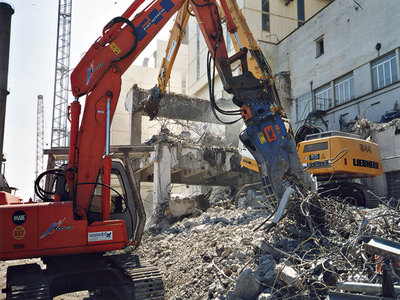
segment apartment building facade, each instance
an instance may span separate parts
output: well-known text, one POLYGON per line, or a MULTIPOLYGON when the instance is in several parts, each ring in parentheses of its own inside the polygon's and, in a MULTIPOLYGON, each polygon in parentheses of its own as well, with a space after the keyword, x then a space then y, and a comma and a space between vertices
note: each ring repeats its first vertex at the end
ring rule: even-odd
MULTIPOLYGON (((399 112, 398 107, 400 99, 400 37, 395 29, 400 27, 400 9, 396 0, 379 1, 371 0, 350 1, 346 0, 335 0, 303 25, 280 42, 272 51, 276 51, 276 72, 290 71, 292 102, 285 104, 291 106, 291 116, 295 129, 307 122, 311 122, 325 130, 341 130, 350 122, 364 118, 375 123, 387 120, 386 116, 391 113, 395 115, 399 112)), ((380 196, 400 198, 400 146, 400 136, 394 125, 383 132, 374 133, 373 139, 379 144, 383 161, 383 176, 368 180, 368 184, 380 196)))

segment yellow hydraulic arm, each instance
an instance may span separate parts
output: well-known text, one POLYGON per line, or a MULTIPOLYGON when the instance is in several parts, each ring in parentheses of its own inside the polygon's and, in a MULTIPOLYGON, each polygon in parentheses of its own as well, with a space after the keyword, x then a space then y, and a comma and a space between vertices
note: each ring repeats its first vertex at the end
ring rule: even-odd
POLYGON ((172 68, 174 63, 183 38, 185 34, 185 29, 190 15, 189 12, 189 5, 188 0, 186 0, 184 4, 177 14, 175 19, 174 24, 171 30, 170 38, 166 50, 166 55, 163 59, 158 77, 158 87, 160 90, 160 92, 164 94, 169 80, 172 68))
MULTIPOLYGON (((237 28, 237 32, 230 34, 235 50, 238 51, 243 48, 247 48, 250 55, 247 56, 248 70, 252 72, 255 77, 261 79, 267 84, 271 85, 275 100, 274 102, 275 110, 280 112, 280 115, 286 119, 286 114, 281 104, 275 87, 271 69, 252 33, 249 28, 245 19, 235 1, 226 0, 226 3, 235 24, 237 28)), ((142 103, 143 108, 152 120, 158 114, 158 105, 164 94, 167 86, 175 59, 185 33, 185 29, 190 15, 190 7, 187 0, 177 14, 174 24, 171 30, 170 38, 166 49, 166 53, 161 65, 158 77, 158 85, 152 88, 149 99, 142 103)), ((225 20, 225 14, 222 8, 218 6, 218 10, 222 20, 225 20)))
MULTIPOLYGON (((263 81, 266 85, 270 85, 274 100, 271 110, 279 112, 283 120, 287 121, 286 113, 279 99, 274 82, 271 69, 261 50, 236 2, 237 1, 226 0, 227 10, 228 8, 236 27, 236 31, 230 34, 236 52, 243 48, 247 48, 249 51, 247 57, 248 70, 252 72, 255 77, 263 81)), ((180 46, 185 33, 185 29, 190 15, 189 11, 190 7, 187 0, 177 14, 174 24, 171 30, 170 37, 166 50, 166 53, 161 65, 158 77, 158 85, 152 88, 149 99, 144 100, 142 105, 146 113, 153 119, 158 114, 158 105, 164 94, 168 83, 173 65, 180 46)), ((256 162, 251 155, 244 155, 242 159, 242 166, 258 172, 258 167, 256 162)), ((224 10, 218 5, 218 11, 223 22, 226 21, 224 10)), ((290 123, 289 125, 289 131, 291 132, 290 123)))
POLYGON ((162 62, 158 77, 158 84, 151 89, 150 94, 150 98, 148 99, 142 104, 145 111, 149 116, 151 120, 157 115, 158 111, 158 104, 162 98, 166 90, 167 85, 170 78, 172 68, 174 63, 183 38, 185 34, 185 29, 190 15, 189 10, 189 4, 188 0, 186 0, 182 7, 178 12, 175 18, 174 24, 170 32, 170 38, 166 50, 166 54, 162 62))
MULTIPOLYGON (((275 86, 272 71, 251 32, 240 10, 234 0, 220 0, 221 6, 220 8, 215 0, 209 0, 210 5, 198 5, 194 0, 186 1, 176 17, 175 23, 171 31, 171 35, 158 78, 158 85, 153 88, 149 97, 141 103, 142 109, 153 119, 157 114, 160 101, 164 95, 174 61, 183 37, 189 14, 189 4, 196 15, 200 14, 205 18, 199 20, 199 25, 206 40, 210 55, 214 60, 214 66, 218 71, 225 90, 230 93, 235 92, 233 102, 241 108, 234 112, 219 111, 213 101, 213 93, 210 91, 210 98, 213 110, 228 114, 240 113, 247 126, 246 130, 241 133, 240 139, 252 155, 256 169, 262 170, 260 174, 266 194, 275 193, 279 199, 283 195, 282 174, 292 174, 288 178, 305 186, 310 186, 311 178, 303 169, 296 152, 293 137, 289 134, 284 123, 286 116, 285 112, 280 102, 275 86), (231 36, 236 52, 233 56, 228 57, 221 27, 213 28, 214 19, 225 22, 227 29, 231 36), (234 77, 230 64, 239 60, 243 73, 234 77), (281 144, 286 144, 287 148, 276 155, 268 156, 271 151, 276 153, 281 144), (272 124, 266 115, 275 115, 273 119, 279 121, 281 125, 272 124), (259 122, 263 123, 263 132, 257 127, 259 122), (261 96, 266 98, 259 102, 261 96), (266 104, 267 110, 263 108, 266 104), (281 138, 277 138, 278 134, 281 138)), ((208 62, 208 75, 211 75, 211 58, 208 62)), ((210 89, 213 89, 213 79, 209 79, 210 89)))

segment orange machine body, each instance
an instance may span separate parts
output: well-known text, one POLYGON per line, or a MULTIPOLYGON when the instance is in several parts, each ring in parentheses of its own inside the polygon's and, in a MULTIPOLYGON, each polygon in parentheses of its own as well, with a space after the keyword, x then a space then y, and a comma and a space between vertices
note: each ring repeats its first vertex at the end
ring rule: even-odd
POLYGON ((308 136, 308 139, 298 144, 298 153, 301 161, 307 169, 309 173, 313 174, 319 178, 362 178, 378 176, 382 175, 382 161, 378 144, 364 140, 353 135, 342 132, 327 132, 308 136))
MULTIPOLYGON (((35 203, 24 203, 16 196, 0 192, 0 260, 38 257, 108 251, 122 248, 129 243, 124 220, 108 220, 107 193, 102 193, 101 221, 91 222, 88 217, 94 189, 98 183, 97 179, 100 169, 102 174, 109 174, 110 163, 105 163, 103 156, 109 149, 109 127, 115 111, 121 88, 121 76, 166 23, 184 4, 186 0, 157 0, 150 3, 146 8, 132 16, 145 0, 135 0, 122 17, 114 18, 103 30, 103 35, 94 42, 71 74, 71 87, 75 100, 71 105, 70 116, 71 125, 70 146, 68 167, 65 176, 69 192, 68 199, 62 199, 57 193, 53 198, 55 202, 35 203), (81 111, 78 98, 85 95, 86 99, 81 121, 79 117, 81 111)), ((230 65, 235 59, 228 59, 219 17, 215 0, 206 0, 204 5, 193 1, 193 10, 213 56, 218 70, 223 72, 224 81, 232 77, 230 65)), ((103 178, 102 184, 106 189, 109 184, 103 178)))
POLYGON ((45 203, 24 203, 16 197, 4 192, 0 192, 0 202, 2 205, 0 211, 0 225, 1 231, 0 256, 0 260, 4 260, 62 255, 109 251, 123 248, 128 243, 128 239, 124 220, 115 220, 95 222, 88 225, 87 220, 75 220, 73 217, 73 205, 72 201, 45 203))
POLYGON ((67 178, 72 198, 75 184, 77 198, 74 212, 82 219, 86 218, 85 214, 90 205, 94 185, 86 184, 95 182, 100 168, 105 168, 102 164, 102 157, 104 153, 106 142, 107 98, 111 98, 110 111, 112 120, 120 94, 121 84, 121 76, 160 30, 182 5, 185 0, 162 0, 154 1, 142 11, 137 13, 132 20, 127 20, 143 1, 138 0, 123 14, 124 18, 116 18, 104 28, 102 37, 95 41, 71 74, 71 82, 72 92, 75 97, 87 95, 80 128, 71 133, 76 145, 72 145, 69 157, 69 168, 76 170, 76 174, 72 174, 71 178, 67 178))
MULTIPOLYGON (((26 203, 14 196, 0 192, 0 260, 108 251, 123 248, 129 241, 124 220, 108 220, 109 208, 106 204, 109 199, 109 193, 102 192, 101 221, 92 222, 88 217, 95 187, 100 184, 97 180, 99 171, 107 177, 110 172, 110 162, 103 159, 103 154, 109 155, 110 138, 110 126, 121 90, 121 76, 166 23, 184 4, 186 0, 153 0, 144 10, 132 15, 145 0, 135 0, 122 17, 115 18, 104 27, 102 36, 94 42, 71 74, 71 89, 75 98, 69 115, 71 124, 69 160, 65 175, 67 196, 62 200, 60 194, 54 195, 54 202, 38 203, 26 203), (82 118, 79 118, 80 110, 79 98, 86 95, 82 118)), ((208 60, 210 86, 214 91, 214 74, 211 68, 215 66, 226 91, 234 95, 235 104, 241 107, 246 102, 252 110, 253 118, 246 121, 252 127, 266 127, 262 123, 269 118, 280 121, 280 116, 273 116, 269 105, 273 102, 273 93, 269 91, 270 87, 254 77, 247 67, 247 48, 243 48, 232 56, 228 57, 223 30, 216 0, 190 0, 190 4, 211 55, 208 60), (231 64, 240 60, 242 74, 234 77, 231 64)), ((228 11, 225 0, 221 0, 231 33, 236 30, 228 11)), ((260 149, 262 161, 273 160, 273 151, 260 149)), ((109 189, 109 179, 102 178, 101 186, 109 189)), ((256 129, 251 129, 252 139, 257 140, 256 129)), ((239 110, 229 113, 239 114, 239 110)))

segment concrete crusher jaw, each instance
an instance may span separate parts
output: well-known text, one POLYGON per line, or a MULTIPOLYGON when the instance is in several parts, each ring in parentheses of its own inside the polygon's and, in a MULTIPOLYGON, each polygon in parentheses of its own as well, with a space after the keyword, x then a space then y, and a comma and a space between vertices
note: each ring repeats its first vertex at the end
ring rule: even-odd
POLYGON ((125 254, 105 255, 95 254, 61 257, 53 257, 44 259, 47 268, 43 270, 38 264, 28 264, 8 267, 7 286, 3 291, 6 295, 6 299, 52 299, 56 296, 77 291, 88 290, 95 299, 164 299, 164 286, 160 272, 155 268, 140 260, 137 256, 126 253, 125 254))
POLYGON ((294 139, 291 134, 286 132, 283 139, 277 141, 273 146, 269 145, 272 149, 263 150, 264 145, 253 141, 259 140, 258 135, 260 130, 254 129, 254 127, 247 127, 247 129, 241 133, 240 138, 243 143, 256 160, 259 165, 259 169, 260 177, 264 192, 269 201, 270 206, 277 208, 282 197, 286 189, 284 181, 286 181, 290 184, 294 184, 309 191, 316 191, 315 183, 310 175, 303 167, 298 156, 294 139))

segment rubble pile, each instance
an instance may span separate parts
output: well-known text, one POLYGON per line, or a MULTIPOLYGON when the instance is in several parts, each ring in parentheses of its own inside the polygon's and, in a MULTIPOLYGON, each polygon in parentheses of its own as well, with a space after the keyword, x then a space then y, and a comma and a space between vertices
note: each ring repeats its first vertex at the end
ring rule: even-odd
POLYGON ((194 217, 187 217, 173 223, 165 222, 150 229, 143 238, 142 246, 134 252, 159 268, 163 274, 167 299, 289 299, 326 299, 329 292, 343 290, 357 291, 357 283, 367 283, 378 287, 377 291, 381 292, 383 260, 391 270, 395 282, 396 270, 395 255, 388 255, 375 247, 371 247, 370 242, 374 237, 386 238, 393 242, 400 241, 400 216, 397 208, 384 204, 375 209, 366 209, 354 207, 333 198, 323 198, 316 195, 304 196, 298 192, 291 200, 284 216, 277 224, 265 222, 271 214, 267 209, 237 208, 228 201, 213 203, 208 210, 194 217))
POLYGON ((175 133, 167 127, 162 127, 159 133, 151 137, 146 143, 148 145, 154 145, 158 143, 161 143, 173 145, 187 145, 191 146, 224 147, 226 148, 237 149, 231 145, 224 139, 222 137, 215 134, 209 130, 205 130, 201 135, 197 135, 190 131, 188 126, 184 126, 185 129, 187 128, 188 130, 183 130, 179 133, 175 133))

